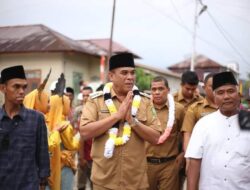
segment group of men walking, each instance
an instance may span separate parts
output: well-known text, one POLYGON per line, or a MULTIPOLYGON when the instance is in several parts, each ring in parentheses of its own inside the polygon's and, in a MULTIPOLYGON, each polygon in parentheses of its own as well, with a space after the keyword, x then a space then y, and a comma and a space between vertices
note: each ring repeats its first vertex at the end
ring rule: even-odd
MULTIPOLYGON (((195 72, 187 71, 182 74, 180 90, 172 96, 167 80, 160 76, 153 78, 151 85, 151 96, 141 92, 135 85, 135 68, 133 55, 129 53, 121 53, 111 57, 109 63, 109 78, 110 82, 105 84, 102 90, 91 94, 84 104, 79 122, 80 139, 79 169, 87 164, 83 150, 89 139, 92 145, 91 152, 91 180, 94 190, 176 190, 184 188, 185 175, 187 174, 187 190, 193 190, 242 189, 247 190, 250 186, 250 149, 248 145, 250 138, 250 133, 240 130, 237 120, 240 101, 236 80, 231 72, 225 72, 207 75, 204 82, 205 97, 200 96, 197 87, 199 81, 195 72)), ((75 142, 72 133, 73 129, 65 118, 69 111, 69 106, 64 107, 67 101, 60 93, 51 99, 55 106, 50 114, 60 113, 62 115, 48 117, 47 128, 42 115, 23 106, 24 92, 27 85, 24 72, 22 67, 5 68, 1 73, 1 89, 5 96, 5 103, 0 111, 0 189, 9 190, 20 190, 37 189, 45 184, 48 176, 52 179, 52 184, 58 181, 56 187, 50 186, 51 190, 58 189, 62 181, 69 185, 71 178, 58 177, 59 170, 68 173, 65 167, 71 167, 70 155, 72 151, 79 149, 79 143, 75 142), (64 161, 54 157, 58 152, 64 156, 64 161), (49 161, 48 151, 52 154, 49 161), (50 134, 47 141, 47 129, 50 134), (16 158, 11 157, 19 152, 16 158)), ((40 111, 37 106, 29 108, 40 111)), ((37 97, 41 99, 41 88, 37 97)))

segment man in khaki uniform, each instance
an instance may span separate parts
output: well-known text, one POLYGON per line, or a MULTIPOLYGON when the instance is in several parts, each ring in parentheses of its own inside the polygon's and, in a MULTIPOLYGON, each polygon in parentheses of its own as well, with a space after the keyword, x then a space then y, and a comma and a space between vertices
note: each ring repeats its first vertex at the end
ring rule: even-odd
MULTIPOLYGON (((198 77, 196 73, 192 71, 187 71, 183 73, 181 79, 181 86, 180 90, 176 93, 174 94, 174 98, 175 102, 177 102, 183 105, 184 107, 185 112, 186 112, 189 106, 195 102, 199 101, 203 99, 204 98, 197 93, 197 88, 199 81, 198 77)), ((183 168, 180 173, 181 177, 181 181, 180 184, 182 190, 185 178, 185 164, 183 161, 182 166, 183 168)), ((179 136, 179 149, 182 150, 183 150, 182 143, 183 145, 183 138, 180 134, 179 136)), ((187 124, 183 122, 183 125, 187 124)), ((184 152, 183 155, 184 157, 184 152)))
MULTIPOLYGON (((149 190, 179 190, 179 176, 180 164, 184 158, 183 156, 178 156, 180 152, 178 146, 179 144, 178 139, 178 135, 180 131, 184 115, 184 108, 181 104, 173 102, 174 107, 174 121, 171 132, 168 138, 162 144, 154 145, 147 143, 146 144, 147 157, 148 167, 148 173, 149 183, 150 187, 149 190)), ((169 115, 171 103, 169 103, 168 96, 169 90, 168 81, 163 77, 160 76, 153 79, 151 85, 151 92, 154 106, 156 110, 157 115, 161 123, 162 130, 166 129, 169 118, 169 115)))
POLYGON ((194 103, 191 105, 189 107, 186 113, 181 131, 184 133, 184 142, 183 147, 185 152, 187 147, 190 138, 193 128, 198 120, 202 117, 208 114, 217 110, 217 106, 214 101, 214 97, 212 88, 213 78, 213 74, 209 74, 205 77, 204 84, 204 89, 206 96, 204 99, 194 103))
POLYGON ((180 90, 176 93, 174 95, 174 100, 179 103, 181 103, 184 107, 186 112, 188 106, 197 101, 199 101, 203 99, 200 95, 196 93, 197 87, 199 82, 198 77, 196 73, 192 71, 187 71, 182 74, 181 82, 181 86, 180 90))
MULTIPOLYGON (((132 90, 135 82, 135 69, 133 55, 128 53, 122 53, 117 55, 112 56, 110 60, 109 75, 109 79, 113 84, 109 94, 98 92, 90 97, 83 109, 83 113, 81 119, 80 132, 84 139, 93 138, 93 143, 91 153, 93 162, 91 178, 94 190, 108 190, 112 189, 117 190, 139 190, 148 188, 148 183, 146 169, 145 140, 153 144, 157 143, 161 132, 159 120, 157 118, 151 101, 146 95, 140 94, 141 99, 140 102, 136 117, 131 116, 132 101, 134 104, 133 94, 132 90), (108 158, 104 155, 105 145, 109 139, 110 128, 113 129, 114 125, 118 124, 118 136, 121 137, 124 129, 123 125, 126 120, 131 127, 131 135, 128 141, 124 144, 119 146, 115 146, 112 157, 108 158), (104 100, 108 100, 113 103, 117 111, 110 115, 110 108, 104 100)), ((104 88, 106 90, 106 84, 104 88)))

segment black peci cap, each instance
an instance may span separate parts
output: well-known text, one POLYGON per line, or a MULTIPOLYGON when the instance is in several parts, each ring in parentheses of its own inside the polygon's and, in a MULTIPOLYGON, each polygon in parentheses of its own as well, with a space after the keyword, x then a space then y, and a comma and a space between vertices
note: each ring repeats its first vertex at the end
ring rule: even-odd
POLYGON ((22 79, 26 79, 26 78, 23 66, 22 65, 18 65, 18 66, 9 67, 2 70, 1 73, 1 82, 2 84, 9 80, 17 78, 22 79))
POLYGON ((213 76, 213 84, 212 86, 213 90, 217 89, 217 88, 227 84, 238 85, 238 84, 232 72, 220 72, 222 73, 218 73, 213 76))
POLYGON ((120 53, 118 54, 117 54, 111 57, 109 63, 109 69, 110 71, 116 68, 123 67, 133 67, 133 68, 135 67, 134 63, 134 59, 133 54, 129 53, 120 53))

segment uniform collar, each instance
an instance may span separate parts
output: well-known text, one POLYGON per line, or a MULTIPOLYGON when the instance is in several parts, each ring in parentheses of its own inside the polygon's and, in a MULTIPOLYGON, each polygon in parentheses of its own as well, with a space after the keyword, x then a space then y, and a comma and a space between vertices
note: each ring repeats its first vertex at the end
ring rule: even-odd
POLYGON ((179 102, 183 100, 185 100, 183 94, 182 95, 182 90, 180 88, 177 94, 177 96, 178 102, 179 102))
MULTIPOLYGON (((177 98, 178 102, 183 101, 185 101, 185 99, 182 93, 182 91, 180 88, 177 94, 177 98)), ((195 93, 194 97, 193 97, 191 102, 194 100, 198 100, 200 97, 200 95, 196 95, 195 93)))
POLYGON ((113 89, 112 87, 110 92, 112 100, 114 97, 117 97, 117 95, 113 89))
MULTIPOLYGON (((168 109, 169 108, 168 101, 166 101, 166 103, 164 105, 163 104, 161 108, 159 108, 154 106, 156 110, 157 109, 157 110, 161 110, 165 108, 167 108, 168 109)), ((154 105, 156 105, 154 104, 154 105)))
POLYGON ((203 101, 203 107, 206 108, 204 107, 209 107, 217 109, 217 107, 212 106, 209 102, 206 96, 203 101))
POLYGON ((117 97, 117 95, 113 88, 112 87, 110 91, 111 97, 112 99, 116 97, 117 97))

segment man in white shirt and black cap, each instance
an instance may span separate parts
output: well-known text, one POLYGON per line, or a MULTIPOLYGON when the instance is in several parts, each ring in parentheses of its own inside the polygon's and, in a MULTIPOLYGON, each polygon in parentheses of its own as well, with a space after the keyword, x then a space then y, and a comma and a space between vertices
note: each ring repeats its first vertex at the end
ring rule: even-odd
POLYGON ((218 106, 219 110, 200 119, 195 126, 186 153, 185 157, 190 159, 190 164, 188 170, 188 190, 214 190, 230 189, 231 190, 249 190, 250 186, 250 148, 249 144, 250 140, 250 132, 240 129, 238 120, 239 104, 238 85, 234 75, 230 72, 222 72, 213 76, 213 87, 215 102, 218 106))

